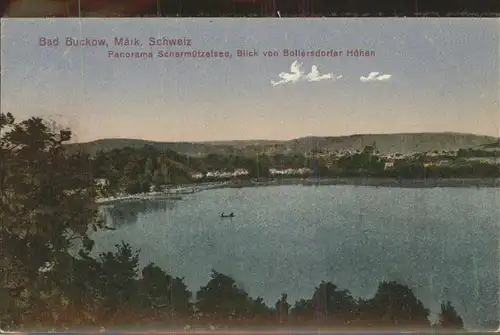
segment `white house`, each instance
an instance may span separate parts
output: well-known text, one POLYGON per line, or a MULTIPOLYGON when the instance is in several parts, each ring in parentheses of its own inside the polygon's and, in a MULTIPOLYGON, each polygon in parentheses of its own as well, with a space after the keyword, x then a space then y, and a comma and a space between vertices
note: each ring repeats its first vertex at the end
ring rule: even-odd
POLYGON ((386 170, 394 168, 394 162, 392 161, 386 161, 384 167, 385 171, 386 170))
POLYGON ((245 176, 249 174, 248 170, 246 169, 236 169, 236 170, 232 172, 224 171, 209 171, 206 173, 206 177, 219 178, 228 178, 232 177, 245 176))
POLYGON ((249 173, 247 169, 236 169, 233 173, 234 176, 239 176, 248 175, 249 173))
POLYGON ((198 172, 199 173, 192 173, 191 176, 193 179, 201 179, 205 176, 203 174, 198 172))
POLYGON ((471 157, 466 159, 469 161, 485 163, 488 164, 500 164, 500 157, 471 157))
POLYGON ((278 169, 273 168, 269 169, 269 171, 271 174, 272 175, 303 175, 307 174, 311 172, 311 169, 307 168, 291 169, 293 168, 282 169, 278 169))
POLYGON ((104 178, 97 178, 93 180, 95 181, 94 182, 96 186, 109 186, 109 180, 104 178))

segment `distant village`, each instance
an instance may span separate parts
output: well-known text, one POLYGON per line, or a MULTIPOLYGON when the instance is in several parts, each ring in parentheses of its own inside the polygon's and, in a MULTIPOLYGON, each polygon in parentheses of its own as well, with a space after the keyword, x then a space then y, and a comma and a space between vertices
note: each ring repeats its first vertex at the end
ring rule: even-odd
MULTIPOLYGON (((343 150, 330 152, 315 150, 300 155, 305 158, 303 166, 295 162, 294 167, 288 166, 276 162, 266 166, 265 175, 272 178, 307 178, 319 172, 316 166, 319 161, 323 167, 331 171, 341 171, 342 162, 351 158, 362 156, 362 160, 375 157, 379 163, 383 163, 384 170, 397 172, 399 167, 399 161, 404 167, 408 162, 411 166, 420 165, 425 168, 430 167, 470 167, 484 164, 486 168, 493 166, 500 166, 500 143, 476 148, 453 150, 435 150, 431 152, 394 153, 381 153, 377 150, 375 145, 367 146, 362 150, 343 150)), ((257 179, 255 171, 251 172, 244 168, 234 168, 232 169, 208 169, 204 171, 190 171, 191 182, 177 184, 169 182, 160 184, 148 183, 149 192, 160 192, 176 190, 175 192, 193 192, 189 185, 194 181, 198 187, 214 187, 221 183, 225 183, 232 179, 239 182, 250 178, 257 179), (187 187, 186 191, 182 187, 187 187)), ((109 193, 110 181, 105 178, 96 178, 94 181, 101 197, 109 193)), ((120 188, 119 194, 132 193, 120 188)), ((272 152, 267 153, 261 153, 258 157, 266 155, 273 156, 272 152)), ((140 193, 147 192, 143 187, 140 191, 134 191, 140 193)), ((113 198, 117 194, 112 194, 113 198)))
MULTIPOLYGON (((422 163, 424 167, 437 166, 450 166, 458 164, 457 161, 459 150, 446 150, 423 153, 419 152, 409 153, 390 153, 384 154, 377 152, 374 146, 368 146, 364 149, 369 151, 369 153, 378 157, 385 162, 384 170, 389 170, 393 168, 396 161, 401 160, 412 160, 424 156, 425 158, 422 163)), ((206 178, 215 179, 219 178, 224 179, 236 177, 247 176, 249 171, 245 169, 237 169, 233 171, 219 170, 214 171, 200 172, 192 172, 192 179, 199 180, 206 178)), ((305 157, 316 158, 321 158, 328 162, 327 167, 332 167, 341 157, 350 156, 361 152, 358 150, 342 150, 333 152, 324 151, 320 152, 308 152, 305 157)), ((490 148, 478 148, 478 150, 492 153, 491 157, 471 157, 463 158, 461 164, 469 164, 473 162, 478 162, 488 164, 500 165, 500 147, 495 146, 490 148)), ((283 167, 279 168, 270 168, 269 171, 272 176, 305 176, 309 175, 313 172, 311 168, 307 167, 298 168, 283 167)))

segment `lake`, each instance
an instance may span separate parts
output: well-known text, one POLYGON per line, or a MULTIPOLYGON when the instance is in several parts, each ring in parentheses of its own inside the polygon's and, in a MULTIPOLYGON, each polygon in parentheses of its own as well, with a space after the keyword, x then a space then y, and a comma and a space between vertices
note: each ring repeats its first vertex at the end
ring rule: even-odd
POLYGON ((180 201, 159 201, 151 200, 119 203, 107 208, 106 212, 117 227, 116 231, 102 231, 92 234, 96 241, 95 252, 111 251, 122 239, 141 250, 141 266, 153 261, 172 275, 184 277, 187 285, 194 292, 207 283, 212 269, 231 276, 253 297, 262 296, 271 307, 283 292, 288 293, 290 304, 301 298, 310 298, 314 289, 322 280, 331 281, 341 288, 349 290, 355 296, 372 297, 381 280, 395 280, 411 287, 422 302, 434 313, 439 313, 440 300, 450 300, 470 329, 499 318, 499 262, 500 200, 498 188, 399 188, 352 186, 347 185, 312 187, 288 185, 284 186, 210 190, 186 196, 180 201), (231 219, 221 219, 218 214, 232 211, 237 215, 231 219))

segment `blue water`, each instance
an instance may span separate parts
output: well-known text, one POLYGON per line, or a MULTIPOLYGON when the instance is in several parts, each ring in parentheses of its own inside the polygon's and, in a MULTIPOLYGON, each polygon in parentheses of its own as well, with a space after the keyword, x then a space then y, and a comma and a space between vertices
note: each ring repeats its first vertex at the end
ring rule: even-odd
POLYGON ((184 277, 189 288, 195 292, 208 282, 211 269, 230 275, 253 297, 262 296, 271 307, 283 292, 288 293, 289 301, 311 297, 314 287, 324 280, 332 281, 341 288, 349 289, 354 296, 370 297, 375 293, 379 282, 383 280, 396 280, 413 288, 417 296, 434 313, 439 313, 440 300, 450 300, 464 319, 468 327, 477 328, 498 319, 499 311, 499 259, 500 203, 499 190, 494 188, 437 188, 417 189, 347 186, 306 187, 302 186, 277 186, 249 188, 212 190, 190 195, 179 201, 143 201, 118 204, 108 212, 117 226, 118 230, 95 233, 96 253, 113 249, 113 245, 123 240, 140 249, 142 266, 152 261, 174 275, 184 277), (234 219, 220 219, 219 215, 221 211, 237 213, 234 219))

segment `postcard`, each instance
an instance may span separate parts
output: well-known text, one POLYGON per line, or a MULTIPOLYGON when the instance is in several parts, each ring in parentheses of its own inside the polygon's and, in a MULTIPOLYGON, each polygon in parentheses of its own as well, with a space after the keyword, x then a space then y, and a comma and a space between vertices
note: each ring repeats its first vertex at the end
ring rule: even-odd
POLYGON ((500 154, 498 88, 499 78, 499 32, 497 19, 266 19, 175 18, 167 19, 2 19, 1 24, 0 211, 2 247, 1 329, 21 331, 263 331, 347 331, 496 330, 499 326, 499 191, 500 154))

